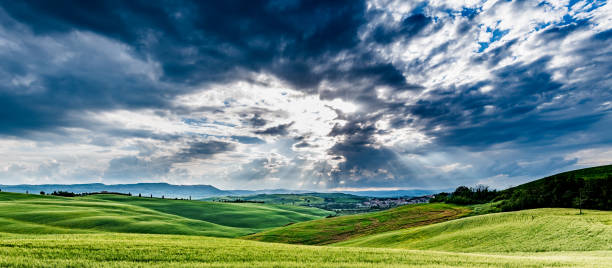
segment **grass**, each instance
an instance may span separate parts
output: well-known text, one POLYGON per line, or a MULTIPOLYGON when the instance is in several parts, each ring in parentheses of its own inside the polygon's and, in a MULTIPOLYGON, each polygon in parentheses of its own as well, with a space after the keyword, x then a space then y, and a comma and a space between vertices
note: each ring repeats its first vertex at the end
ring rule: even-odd
POLYGON ((236 237, 295 222, 317 219, 329 214, 330 212, 314 208, 259 204, 236 204, 195 201, 141 198, 116 195, 99 195, 70 198, 9 193, 2 192, 0 196, 0 232, 48 234, 110 232, 133 233, 201 235, 223 237, 236 237))
POLYGON ((275 242, 295 244, 320 245, 329 244, 362 236, 386 232, 395 230, 440 222, 458 218, 466 215, 471 211, 466 207, 440 203, 430 204, 408 205, 379 212, 329 218, 299 223, 266 231, 245 237, 245 239, 255 240, 269 242, 275 242))
POLYGON ((499 207, 499 205, 503 202, 501 201, 495 201, 497 202, 493 202, 482 204, 476 204, 470 205, 468 206, 472 212, 468 215, 471 216, 480 215, 493 213, 502 212, 502 211, 499 207))
POLYGON ((36 235, 0 234, 0 267, 187 267, 382 267, 544 267, 612 267, 612 254, 608 251, 500 254, 496 253, 459 253, 415 250, 363 248, 351 248, 278 244, 234 239, 171 235, 129 234, 96 234, 36 235))
POLYGON ((585 210, 585 215, 577 215, 577 209, 541 209, 463 217, 491 212, 492 206, 480 205, 465 207, 438 203, 405 206, 380 212, 314 220, 268 230, 248 237, 252 239, 298 243, 324 244, 337 243, 325 246, 315 246, 268 243, 238 239, 206 237, 211 236, 234 237, 288 222, 310 218, 319 218, 328 212, 311 208, 261 204, 242 204, 153 199, 111 195, 100 195, 72 198, 4 193, 0 195, 0 267, 383 267, 612 267, 612 211, 585 210))
POLYGON ((397 248, 459 252, 545 252, 568 251, 587 251, 612 250, 612 211, 584 210, 584 215, 578 215, 578 209, 543 208, 513 212, 499 213, 470 217, 431 225, 379 234, 355 239, 338 243, 334 246, 397 248))
POLYGON ((260 204, 250 203, 224 203, 181 200, 171 200, 144 198, 136 198, 127 196, 115 195, 95 195, 86 198, 118 202, 122 204, 129 204, 183 217, 205 221, 225 226, 244 228, 261 229, 276 227, 292 223, 317 219, 332 214, 332 212, 314 208, 303 207, 284 205, 260 204))

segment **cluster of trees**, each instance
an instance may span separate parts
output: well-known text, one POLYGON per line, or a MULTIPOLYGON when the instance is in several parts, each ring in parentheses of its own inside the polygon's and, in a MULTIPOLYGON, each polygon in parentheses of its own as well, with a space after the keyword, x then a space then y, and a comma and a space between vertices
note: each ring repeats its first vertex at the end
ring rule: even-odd
MULTIPOLYGON (((119 195, 132 196, 132 194, 130 193, 108 192, 109 191, 95 192, 91 192, 77 193, 65 191, 52 191, 54 192, 47 194, 50 195, 68 197, 84 196, 100 194, 110 194, 119 195)), ((46 195, 45 191, 40 191, 40 195, 46 195)), ((181 198, 174 198, 174 200, 185 200, 187 199, 181 198)), ((139 192, 138 197, 144 197, 139 192)), ((165 196, 162 195, 161 199, 165 199, 165 196)), ((153 198, 153 195, 151 193, 150 198, 153 198)), ((190 195, 188 200, 192 200, 190 195)), ((250 201, 246 201, 244 202, 248 202, 250 201)))
POLYGON ((488 186, 478 185, 479 186, 469 188, 465 186, 460 186, 452 193, 441 193, 434 196, 429 202, 443 202, 466 205, 467 204, 479 204, 491 202, 494 199, 499 196, 499 192, 495 190, 490 190, 488 186))
MULTIPOLYGON (((108 192, 105 191, 101 192, 96 192, 86 193, 88 192, 81 193, 77 193, 65 191, 54 191, 48 194, 50 195, 68 197, 85 196, 89 195, 102 194, 111 194, 124 195, 131 196, 131 193, 125 194, 126 193, 108 192)), ((43 191, 40 191, 40 195, 44 195, 47 194, 43 191)))
POLYGON ((466 205, 469 204, 479 204, 491 202, 500 201, 497 205, 502 211, 510 211, 534 208, 551 207, 576 208, 581 208, 607 210, 612 210, 612 175, 607 175, 607 178, 587 179, 577 177, 573 174, 569 174, 563 173, 502 191, 491 190, 486 186, 480 186, 469 188, 465 186, 460 186, 452 193, 441 193, 434 196, 429 202, 443 202, 466 205))
MULTIPOLYGON (((76 194, 72 192, 62 191, 53 191, 50 195, 58 196, 69 197, 81 196, 84 194, 76 194)), ((43 191, 40 192, 41 195, 45 195, 45 192, 43 191)))

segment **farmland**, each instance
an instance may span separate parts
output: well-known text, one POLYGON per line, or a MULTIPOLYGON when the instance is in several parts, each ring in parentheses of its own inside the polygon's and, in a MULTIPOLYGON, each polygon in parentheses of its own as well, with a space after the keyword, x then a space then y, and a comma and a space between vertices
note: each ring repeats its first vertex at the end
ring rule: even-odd
POLYGON ((253 204, 231 204, 196 201, 130 197, 118 195, 98 195, 70 198, 49 196, 8 193, 0 193, 0 232, 25 233, 84 233, 101 232, 146 233, 200 235, 223 237, 236 237, 295 222, 316 219, 326 216, 329 212, 314 208, 275 205, 253 204))
POLYGON ((515 253, 504 254, 496 253, 463 253, 419 250, 361 248, 349 247, 307 246, 266 243, 233 239, 189 236, 138 234, 106 234, 35 235, 13 234, 0 234, 0 266, 41 267, 221 267, 376 267, 384 266, 395 267, 437 267, 444 266, 467 267, 542 267, 581 267, 585 266, 610 267, 612 260, 611 251, 515 253))
MULTIPOLYGON (((231 267, 435 267, 444 266, 467 267, 612 267, 612 211, 566 208, 540 208, 506 212, 500 212, 499 206, 503 199, 489 203, 463 205, 440 203, 406 205, 382 211, 352 215, 329 217, 332 212, 312 207, 275 204, 192 201, 105 194, 71 197, 9 193, 1 192, 0 197, 0 267, 231 267)), ((601 178, 591 170, 581 171, 596 179, 601 178)))
POLYGON ((384 211, 371 213, 336 217, 299 223, 284 227, 276 228, 246 237, 247 239, 270 242, 276 242, 296 244, 325 245, 362 236, 429 224, 446 221, 465 216, 471 211, 466 207, 444 204, 423 204, 421 205, 408 205, 384 211))
POLYGON ((568 251, 591 251, 612 250, 612 211, 584 210, 582 215, 575 209, 551 208, 543 208, 521 211, 490 214, 471 217, 430 225, 367 236, 335 244, 336 246, 399 248, 459 252, 545 252, 568 251))

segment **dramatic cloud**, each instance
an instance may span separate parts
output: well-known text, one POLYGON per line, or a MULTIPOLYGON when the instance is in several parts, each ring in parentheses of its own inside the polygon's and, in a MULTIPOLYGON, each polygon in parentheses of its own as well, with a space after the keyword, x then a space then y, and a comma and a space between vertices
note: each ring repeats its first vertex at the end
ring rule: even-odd
POLYGON ((65 1, 6 1, 0 7, 0 183, 46 183, 162 181, 189 184, 210 184, 225 188, 278 188, 324 189, 365 187, 440 188, 481 183, 503 188, 558 171, 612 162, 612 6, 604 1, 401 1, 390 0, 344 1, 293 0, 215 1, 65 1))
POLYGON ((292 124, 293 126, 293 122, 286 124, 281 124, 277 126, 271 127, 264 130, 254 132, 255 134, 270 135, 280 135, 284 136, 288 135, 288 129, 292 124))

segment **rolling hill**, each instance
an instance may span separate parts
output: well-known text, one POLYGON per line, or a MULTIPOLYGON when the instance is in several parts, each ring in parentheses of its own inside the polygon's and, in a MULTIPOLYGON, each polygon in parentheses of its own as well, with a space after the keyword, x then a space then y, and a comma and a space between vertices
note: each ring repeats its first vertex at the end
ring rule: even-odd
POLYGON ((259 204, 241 204, 131 197, 119 195, 96 195, 72 198, 11 193, 1 192, 0 197, 0 232, 23 233, 83 233, 106 232, 170 234, 199 235, 226 237, 236 237, 291 223, 316 219, 326 216, 330 212, 314 208, 259 204))
POLYGON ((417 226, 424 225, 445 221, 462 217, 468 214, 471 211, 466 207, 439 203, 432 204, 407 205, 379 212, 336 217, 317 220, 299 223, 273 229, 252 235, 243 238, 247 239, 268 242, 275 242, 297 244, 320 245, 329 244, 362 236, 417 226))
POLYGON ((586 210, 583 215, 579 215, 577 209, 549 208, 499 213, 469 217, 436 224, 366 236, 338 243, 334 246, 399 248, 459 252, 543 252, 566 251, 591 251, 612 250, 612 212, 608 211, 586 210))
MULTIPOLYGON (((608 190, 612 185, 609 181, 612 175, 612 166, 603 166, 561 173, 499 192, 472 192, 464 187, 468 196, 462 200, 479 200, 475 196, 480 195, 496 201, 488 204, 463 206, 440 203, 433 203, 425 205, 405 206, 380 212, 316 220, 272 229, 245 237, 252 240, 298 244, 322 245, 351 240, 360 237, 367 240, 370 235, 380 234, 391 231, 456 219, 468 215, 484 214, 504 210, 514 210, 528 208, 555 207, 570 207, 577 206, 576 200, 579 196, 579 191, 583 192, 581 205, 588 207, 599 202, 605 205, 611 202, 612 189, 608 190)), ((559 219, 558 215, 551 215, 547 219, 559 219)), ((382 246, 387 245, 381 240, 378 244, 382 246)), ((471 221, 466 219, 461 222, 471 221)))
MULTIPOLYGON (((543 208, 488 214, 497 211, 497 206, 510 199, 503 199, 490 203, 466 206, 442 203, 408 205, 373 213, 324 218, 331 212, 310 207, 274 204, 226 203, 133 197, 121 195, 93 195, 74 198, 4 193, 0 194, 0 266, 41 267, 71 266, 76 267, 281 267, 369 267, 390 266, 413 267, 612 267, 612 211, 586 210, 580 215, 576 208, 543 208), (216 238, 211 237, 238 237, 242 239, 216 238)), ((567 193, 563 180, 574 181, 578 177, 567 175, 546 177, 538 182, 515 187, 512 191, 533 194, 556 183, 562 186, 554 195, 567 193)), ((604 182, 609 178, 607 168, 583 171, 582 181, 604 182)))

